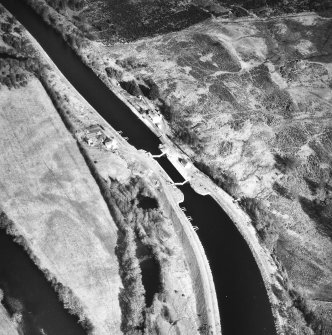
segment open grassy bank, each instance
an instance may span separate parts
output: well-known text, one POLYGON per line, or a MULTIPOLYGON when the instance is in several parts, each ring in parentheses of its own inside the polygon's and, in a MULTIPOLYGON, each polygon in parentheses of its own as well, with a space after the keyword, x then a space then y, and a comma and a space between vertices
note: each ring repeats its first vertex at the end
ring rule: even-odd
MULTIPOLYGON (((1 133, 2 155, 1 207, 3 211, 13 223, 15 234, 23 236, 28 249, 32 250, 41 268, 50 271, 50 276, 70 289, 79 302, 77 307, 83 321, 86 317, 99 328, 99 333, 112 329, 116 332, 119 326, 120 314, 117 297, 121 284, 118 274, 117 261, 114 251, 117 235, 115 226, 96 184, 83 160, 76 143, 67 131, 42 86, 36 79, 32 79, 26 87, 10 91, 4 88, 0 91, 2 107, 2 129, 1 133), (57 266, 52 265, 55 261, 57 266)), ((70 296, 68 303, 71 308, 70 296)))

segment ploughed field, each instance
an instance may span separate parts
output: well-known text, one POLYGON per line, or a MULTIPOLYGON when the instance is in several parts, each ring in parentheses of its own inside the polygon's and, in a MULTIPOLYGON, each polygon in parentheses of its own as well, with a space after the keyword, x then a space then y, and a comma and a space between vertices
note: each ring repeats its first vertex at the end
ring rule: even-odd
MULTIPOLYGON (((148 1, 126 2, 121 5, 106 1, 79 1, 76 7, 61 6, 58 2, 49 2, 58 11, 57 15, 49 8, 48 20, 61 31, 60 21, 76 29, 76 41, 67 40, 105 82, 117 80, 123 89, 123 95, 136 106, 141 104, 140 97, 160 110, 167 125, 167 133, 192 159, 198 167, 235 198, 251 217, 263 244, 267 245, 280 268, 280 280, 284 290, 274 292, 280 300, 278 308, 287 321, 285 330, 290 334, 300 330, 303 334, 331 332, 332 270, 332 230, 331 226, 332 184, 331 180, 332 134, 331 110, 332 106, 332 41, 331 37, 332 21, 328 14, 330 9, 328 2, 320 4, 325 8, 324 17, 314 13, 301 13, 301 10, 315 7, 295 6, 296 15, 271 18, 246 16, 237 19, 213 18, 205 20, 201 17, 195 22, 188 22, 177 29, 157 27, 154 22, 164 22, 157 16, 166 11, 170 15, 197 5, 198 2, 186 2, 176 5, 171 1, 150 6, 148 1), (132 17, 130 25, 126 24, 128 16, 132 17), (135 27, 136 35, 129 30, 135 27), (160 13, 154 9, 159 6, 160 13), (129 14, 136 10, 135 16, 129 14)), ((246 3, 246 9, 254 8, 246 3)))

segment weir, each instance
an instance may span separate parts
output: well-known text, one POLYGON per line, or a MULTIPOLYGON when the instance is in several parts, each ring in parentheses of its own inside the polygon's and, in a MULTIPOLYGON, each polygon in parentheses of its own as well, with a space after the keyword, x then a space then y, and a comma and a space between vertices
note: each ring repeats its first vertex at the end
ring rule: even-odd
MULTIPOLYGON (((189 184, 179 186, 185 197, 183 204, 187 210, 187 214, 193 218, 193 223, 199 228, 197 232, 208 258, 216 289, 222 325, 222 334, 227 335, 241 335, 245 334, 262 335, 272 335, 276 334, 271 308, 260 272, 253 256, 247 244, 233 223, 217 203, 209 196, 203 196, 196 193, 189 184)), ((131 111, 114 93, 110 91, 92 71, 82 63, 79 58, 53 29, 44 23, 36 13, 21 0, 0 0, 0 1, 27 29, 37 40, 60 70, 77 90, 112 127, 122 132, 123 136, 128 137, 130 143, 138 149, 143 149, 154 155, 160 155, 159 145, 160 141, 131 111)), ((158 159, 159 163, 175 183, 185 183, 184 179, 166 157, 162 156, 158 159)))

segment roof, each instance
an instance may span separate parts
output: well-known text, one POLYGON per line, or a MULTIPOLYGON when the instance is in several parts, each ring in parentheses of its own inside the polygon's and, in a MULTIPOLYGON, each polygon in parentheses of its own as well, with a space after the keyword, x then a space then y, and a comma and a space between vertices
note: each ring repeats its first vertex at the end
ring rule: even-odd
POLYGON ((96 124, 95 125, 91 125, 86 128, 90 133, 95 133, 102 132, 102 130, 100 126, 101 125, 96 124))

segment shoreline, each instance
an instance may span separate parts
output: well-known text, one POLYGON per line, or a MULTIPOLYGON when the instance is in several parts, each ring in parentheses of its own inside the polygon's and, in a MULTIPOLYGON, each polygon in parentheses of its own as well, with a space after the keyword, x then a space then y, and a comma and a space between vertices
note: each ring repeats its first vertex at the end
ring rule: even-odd
MULTIPOLYGON (((202 195, 210 195, 219 205, 231 219, 242 236, 245 240, 249 247, 259 268, 270 303, 271 308, 274 319, 277 334, 282 335, 284 334, 282 330, 284 322, 279 314, 276 306, 279 302, 272 290, 272 283, 281 289, 281 287, 275 276, 279 272, 276 264, 267 249, 259 242, 256 231, 251 222, 250 218, 238 205, 234 203, 234 199, 229 194, 213 183, 211 179, 193 165, 191 159, 185 154, 183 150, 180 151, 167 136, 149 120, 140 114, 131 101, 133 97, 123 90, 114 85, 110 85, 109 81, 103 80, 104 75, 100 75, 97 69, 90 67, 87 63, 82 60, 103 82, 134 114, 138 119, 142 122, 157 136, 164 147, 164 152, 171 152, 166 156, 172 164, 181 175, 187 180, 195 191, 202 195), (194 175, 199 175, 209 186, 207 190, 198 189, 195 183, 194 175), (191 161, 193 171, 189 172, 178 162, 180 157, 185 157, 187 161, 191 161)), ((81 59, 82 55, 78 54, 81 59)))
POLYGON ((282 288, 275 277, 278 273, 278 269, 276 264, 267 249, 259 242, 256 231, 251 222, 250 218, 238 205, 234 203, 234 199, 229 194, 213 183, 211 179, 193 165, 191 160, 181 149, 181 152, 167 136, 147 118, 142 115, 135 107, 132 101, 135 98, 131 96, 125 90, 121 89, 116 85, 108 83, 111 81, 104 75, 84 61, 84 57, 79 53, 77 53, 82 60, 103 82, 134 114, 138 119, 142 122, 157 136, 164 147, 163 152, 169 151, 167 157, 172 164, 181 175, 187 180, 195 191, 202 195, 210 195, 231 219, 242 236, 248 245, 253 255, 262 277, 271 308, 274 319, 277 335, 284 335, 282 330, 284 322, 278 312, 277 306, 279 301, 272 291, 272 285, 282 288), (209 185, 207 190, 198 189, 195 183, 195 175, 199 175, 209 185), (187 161, 191 161, 191 169, 190 173, 180 164, 178 158, 185 157, 187 161))
POLYGON ((275 323, 277 334, 283 334, 282 329, 283 322, 275 306, 278 304, 278 300, 273 293, 272 289, 272 285, 280 286, 275 277, 278 272, 278 268, 266 248, 259 243, 258 237, 256 231, 251 222, 250 218, 239 206, 230 195, 216 185, 204 174, 192 165, 191 169, 193 170, 190 174, 182 167, 175 154, 167 156, 177 170, 185 179, 190 178, 189 182, 192 188, 198 193, 202 195, 210 195, 218 204, 230 218, 248 245, 253 255, 262 277, 269 300, 275 323), (198 181, 199 185, 196 184, 198 181))
MULTIPOLYGON (((284 268, 269 250, 264 247, 256 233, 255 229, 250 222, 250 220, 240 206, 236 206, 231 197, 231 207, 227 213, 234 223, 237 229, 244 238, 252 253, 259 268, 265 287, 268 285, 267 291, 274 317, 276 316, 281 329, 287 322, 286 317, 282 316, 284 311, 284 307, 292 306, 293 299, 289 294, 288 287, 281 286, 287 298, 278 298, 278 295, 272 293, 275 289, 272 285, 277 285, 277 289, 280 288, 279 281, 288 280, 284 268), (272 261, 271 266, 277 269, 276 272, 270 271, 269 259, 272 261), (235 212, 239 214, 239 222, 233 219, 235 212), (274 305, 270 300, 276 300, 279 306, 274 305), (248 223, 249 227, 246 227, 246 219, 249 219, 248 223), (241 218, 241 212, 246 216, 241 218), (267 267, 266 271, 263 270, 267 267)), ((128 106, 135 115, 156 134, 160 134, 160 130, 153 126, 151 120, 138 112, 143 105, 139 100, 120 88, 116 78, 112 78, 106 75, 105 68, 101 62, 106 59, 98 56, 94 51, 94 46, 98 46, 98 42, 92 42, 86 47, 80 49, 74 45, 71 47, 87 67, 92 70, 117 97, 128 106), (91 56, 90 60, 87 56, 91 56)), ((209 190, 197 188, 195 190, 204 194, 210 194, 224 210, 223 206, 227 206, 227 198, 228 194, 219 194, 218 187, 216 190, 213 182, 214 187, 209 190)), ((57 25, 58 21, 53 23, 53 26, 60 34, 65 35, 57 25)), ((271 18, 267 18, 264 20, 272 20, 279 19, 282 17, 279 16, 271 18)), ((64 19, 61 15, 54 11, 58 15, 56 18, 64 19)), ((146 106, 151 109, 151 104, 149 100, 146 106)), ((183 150, 174 150, 182 155, 183 150)), ((317 15, 309 12, 305 16, 317 15)), ((195 185, 195 180, 191 180, 191 186, 195 185)), ((67 21, 68 26, 73 24, 69 21, 67 21)), ((302 16, 303 12, 294 16, 302 16)), ((303 315, 303 309, 298 311, 303 315)), ((162 141, 162 135, 158 136, 162 141)), ((170 144, 172 150, 173 143, 170 144)), ((167 135, 164 139, 168 140, 167 135)), ((173 160, 178 163, 176 158, 173 160)), ((182 169, 181 164, 178 168, 182 169)), ((249 19, 255 21, 255 18, 249 19)), ((324 19, 329 20, 329 17, 324 19)), ((35 1, 31 0, 30 3, 35 1)))
MULTIPOLYGON (((279 301, 272 291, 272 284, 280 288, 281 287, 276 278, 276 274, 278 274, 278 269, 276 264, 268 251, 259 241, 255 229, 252 224, 249 216, 235 203, 233 198, 219 187, 213 183, 211 179, 192 165, 193 172, 188 173, 178 161, 178 157, 184 157, 191 162, 190 158, 185 154, 183 150, 180 151, 164 132, 154 125, 152 121, 142 115, 135 106, 139 106, 136 100, 137 98, 132 96, 116 84, 117 80, 109 77, 99 69, 90 65, 86 50, 77 50, 71 46, 70 47, 87 67, 92 70, 99 79, 107 86, 109 90, 131 110, 133 114, 151 130, 159 139, 165 149, 161 151, 169 151, 172 155, 168 155, 168 159, 176 169, 185 179, 190 178, 189 183, 196 192, 202 195, 210 195, 231 219, 251 250, 262 277, 273 315, 277 334, 282 335, 283 333, 282 329, 284 323, 281 316, 279 315, 277 306, 279 301), (199 189, 195 184, 194 175, 199 175, 209 186, 208 190, 199 189)), ((147 110, 151 110, 151 105, 147 104, 145 106, 147 110)), ((46 55, 50 59, 46 52, 41 48, 46 55)), ((57 32, 57 28, 52 26, 53 30, 54 28, 57 32)), ((116 132, 118 137, 122 137, 116 132)), ((103 120, 102 116, 97 113, 103 120)))
MULTIPOLYGON (((181 225, 186 235, 192 250, 187 250, 184 245, 183 248, 186 252, 186 256, 190 255, 194 255, 193 259, 197 262, 197 268, 199 271, 199 281, 200 290, 204 292, 202 297, 206 306, 205 312, 208 323, 213 328, 213 334, 221 334, 220 325, 220 317, 215 289, 211 270, 203 247, 189 220, 187 220, 185 215, 180 208, 179 203, 183 201, 183 193, 177 188, 173 191, 173 187, 166 184, 165 180, 173 181, 154 158, 153 160, 150 154, 144 155, 142 150, 138 150, 133 147, 132 151, 136 151, 136 155, 138 154, 141 160, 146 161, 149 166, 155 171, 160 183, 163 185, 163 190, 167 200, 171 205, 171 209, 174 210, 175 216, 178 220, 178 225, 181 225)), ((94 110, 80 93, 76 90, 53 62, 45 50, 41 47, 36 39, 26 30, 25 33, 42 59, 51 66, 53 72, 55 72, 62 82, 63 82, 75 92, 76 97, 79 97, 83 105, 87 105, 94 113, 94 117, 100 120, 100 124, 105 128, 105 133, 109 133, 127 147, 132 147, 98 112, 94 110)), ((192 275, 192 283, 196 283, 192 275)))
POLYGON ((211 179, 199 170, 192 164, 193 171, 189 174, 179 162, 178 157, 184 158, 192 163, 190 158, 185 154, 183 150, 180 151, 167 136, 147 118, 143 116, 134 106, 133 97, 123 89, 119 89, 117 85, 110 84, 111 79, 105 80, 105 75, 101 74, 96 68, 89 66, 80 53, 77 53, 85 65, 89 67, 118 98, 133 112, 135 116, 149 128, 159 139, 165 149, 161 151, 168 151, 172 154, 166 156, 176 169, 185 179, 190 178, 189 183, 196 192, 202 195, 210 195, 231 219, 242 236, 245 240, 249 247, 257 264, 262 277, 274 319, 277 334, 281 335, 285 334, 282 330, 284 323, 278 311, 277 305, 279 301, 272 291, 272 284, 280 288, 282 288, 275 277, 278 273, 278 269, 276 264, 267 249, 261 245, 258 239, 256 231, 251 222, 250 218, 238 205, 234 203, 234 199, 230 195, 213 183, 211 179), (204 190, 197 188, 193 182, 192 175, 200 175, 209 186, 209 190, 204 190))

